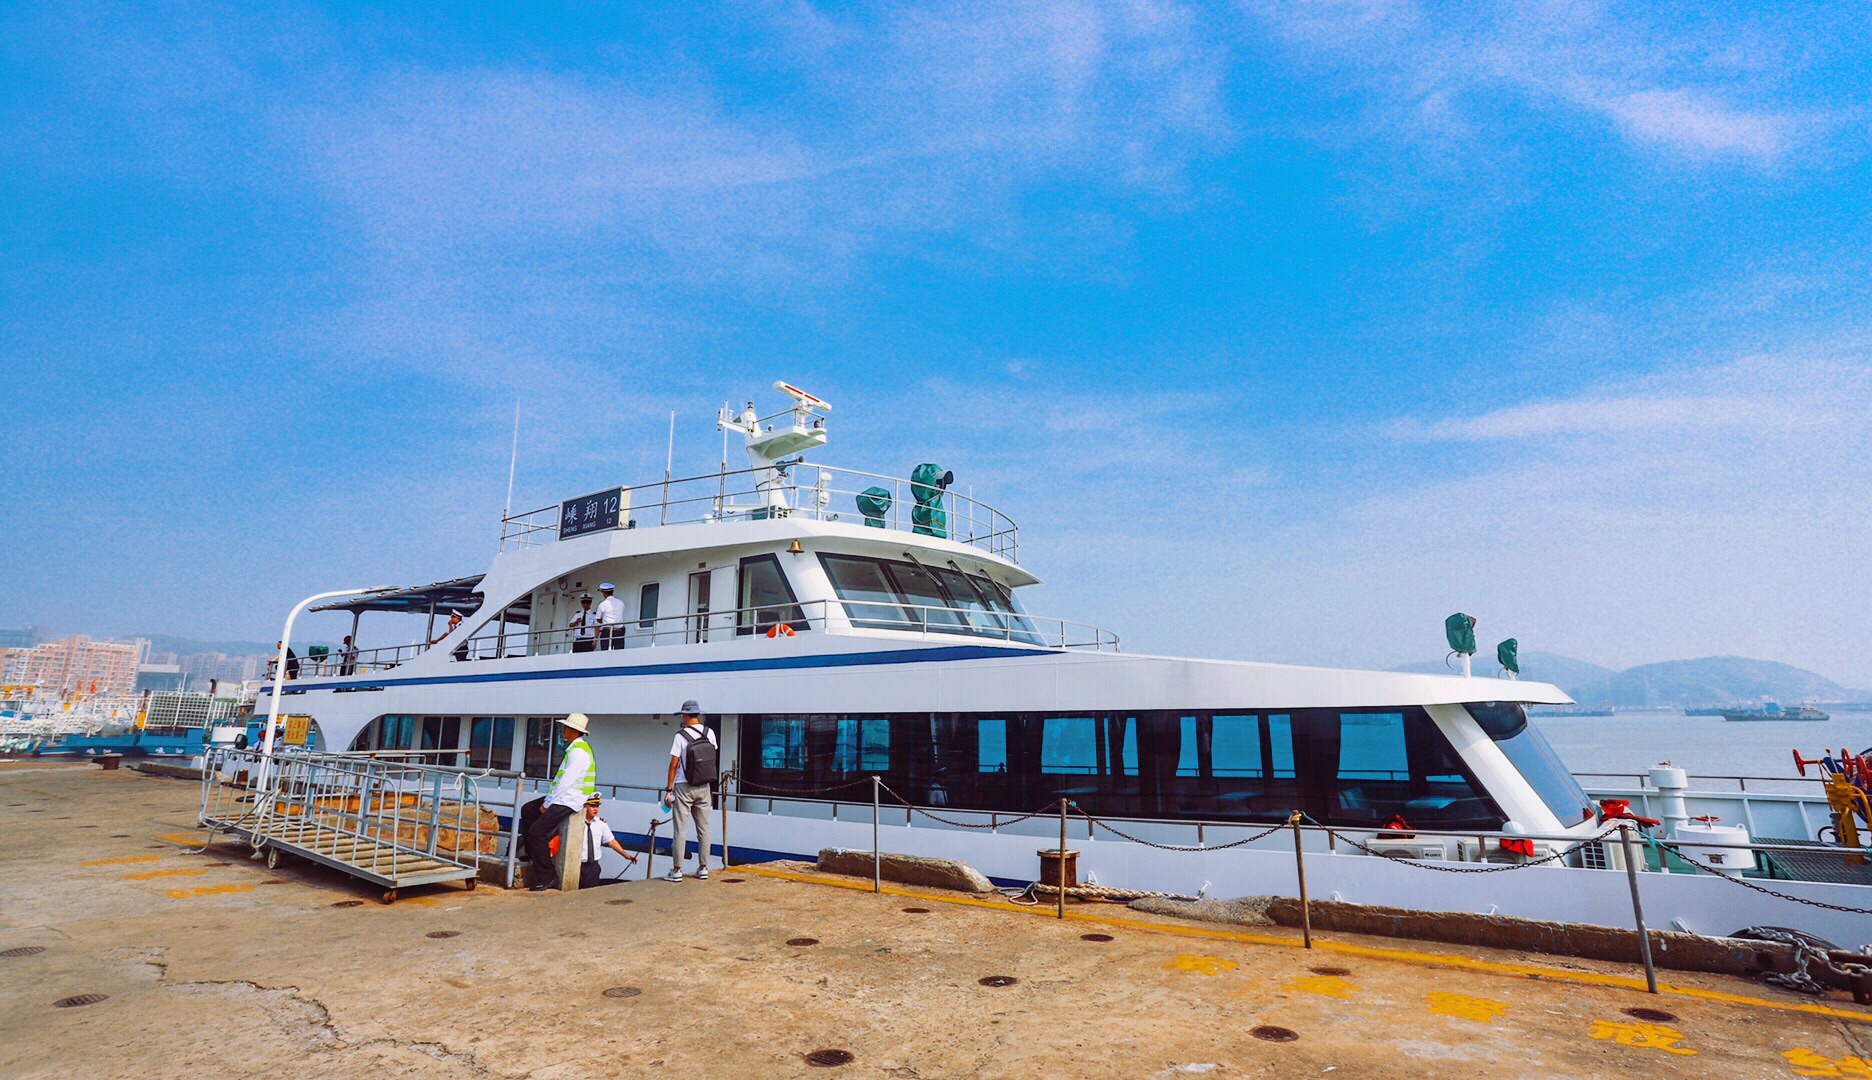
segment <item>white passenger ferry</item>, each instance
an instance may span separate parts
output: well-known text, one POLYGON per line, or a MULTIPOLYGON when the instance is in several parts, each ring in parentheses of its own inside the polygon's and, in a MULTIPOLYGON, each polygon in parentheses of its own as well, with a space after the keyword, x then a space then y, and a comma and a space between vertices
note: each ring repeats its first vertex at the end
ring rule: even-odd
MULTIPOLYGON (((950 475, 927 463, 902 480, 805 462, 826 440, 827 403, 783 383, 792 405, 769 417, 723 409, 718 426, 744 436, 749 468, 614 488, 504 519, 499 551, 485 575, 347 596, 314 610, 350 611, 353 640, 368 645, 373 623, 422 622, 424 644, 360 648, 302 660, 278 712, 310 717, 310 744, 326 750, 420 751, 479 770, 520 770, 535 787, 556 766, 555 720, 574 710, 589 714, 608 819, 627 839, 655 819, 678 705, 698 699, 736 777, 723 811, 736 858, 811 856, 825 846, 871 846, 873 777, 881 778, 883 849, 964 860, 1003 882, 1035 879, 1038 848, 1057 846, 1057 820, 1020 817, 1063 798, 1150 847, 1074 816, 1069 839, 1085 876, 1107 886, 1217 895, 1295 894, 1297 875, 1290 833, 1229 847, 1300 812, 1337 832, 1308 831, 1307 877, 1313 894, 1358 902, 1629 926, 1632 910, 1621 847, 1605 835, 1601 809, 1526 718, 1527 706, 1570 703, 1546 683, 1133 655, 1111 631, 1025 611, 1020 595, 1039 580, 1019 559, 1019 530, 1004 513, 954 491, 950 475), (582 596, 609 582, 627 609, 619 634, 589 635, 570 626, 582 596), (1432 873, 1415 864, 1502 866, 1500 874, 1432 873)), ((1686 799, 1681 773, 1665 768, 1624 794, 1678 839, 1703 839, 1702 872, 1652 852, 1643 885, 1653 927, 1722 935, 1753 923, 1799 927, 1852 948, 1872 939, 1872 920, 1797 903, 1804 898, 1866 909, 1872 888, 1845 876, 1788 871, 1798 860, 1720 846, 1750 833, 1692 819, 1714 806, 1766 836, 1810 842, 1825 822, 1823 800, 1747 793, 1686 799), (1741 872, 1780 897, 1719 878, 1741 872)))

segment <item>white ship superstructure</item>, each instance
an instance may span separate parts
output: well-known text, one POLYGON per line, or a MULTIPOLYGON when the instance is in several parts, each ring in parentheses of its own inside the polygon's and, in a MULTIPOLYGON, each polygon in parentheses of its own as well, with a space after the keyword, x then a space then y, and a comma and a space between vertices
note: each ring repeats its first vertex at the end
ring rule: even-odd
MULTIPOLYGON (((352 612, 353 638, 364 647, 385 613, 421 617, 422 641, 303 659, 278 711, 311 716, 312 742, 325 750, 414 751, 477 769, 520 770, 536 784, 556 765, 555 720, 575 710, 590 715, 608 819, 623 832, 654 819, 679 703, 700 701, 736 780, 724 811, 737 854, 810 856, 824 846, 870 846, 872 783, 937 817, 887 805, 881 825, 885 850, 960 858, 1003 880, 1030 881, 1056 822, 1012 819, 1063 799, 1131 835, 1197 852, 1143 846, 1075 818, 1070 843, 1104 885, 1230 895, 1295 892, 1292 838, 1225 847, 1299 814, 1393 855, 1458 863, 1542 862, 1510 873, 1432 874, 1310 834, 1320 851, 1307 870, 1315 895, 1433 910, 1485 911, 1622 926, 1631 912, 1618 843, 1575 844, 1607 833, 1599 809, 1526 718, 1527 705, 1570 703, 1555 686, 1533 682, 1148 656, 1122 652, 1115 632, 1026 611, 1019 596, 1039 579, 1019 561, 1019 529, 1004 513, 955 491, 948 473, 925 463, 903 479, 807 463, 803 454, 825 446, 828 404, 782 383, 791 405, 772 417, 723 409, 719 425, 745 438, 749 468, 612 488, 504 519, 500 548, 486 574, 335 599, 323 609, 352 612), (626 606, 623 626, 594 632, 571 625, 584 597, 606 582, 626 606)), ((1871 938, 1863 918, 1804 908, 1703 873, 1654 874, 1646 882, 1657 923, 1713 934, 1755 923, 1802 926, 1853 947, 1871 938)), ((1872 896, 1872 887, 1776 880, 1776 891, 1804 897, 1872 896)), ((1810 822, 1787 817, 1769 835, 1813 836, 1810 822)), ((1796 815, 1757 798, 1753 814, 1796 815)))

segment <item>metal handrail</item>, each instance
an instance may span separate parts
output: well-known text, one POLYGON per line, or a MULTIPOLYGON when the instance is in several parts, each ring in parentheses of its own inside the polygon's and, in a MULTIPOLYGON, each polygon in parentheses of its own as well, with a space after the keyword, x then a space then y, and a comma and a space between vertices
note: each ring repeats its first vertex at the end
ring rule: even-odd
MULTIPOLYGON (((895 531, 919 531, 910 513, 915 504, 909 479, 799 462, 789 466, 728 470, 624 487, 628 493, 655 497, 624 512, 616 528, 799 516, 819 521, 867 521, 855 502, 864 486, 887 486, 892 499, 890 511, 876 522, 895 531), (833 485, 840 476, 860 481, 848 487, 833 485), (771 505, 777 495, 784 506, 771 505)), ((1011 518, 993 507, 950 489, 943 493, 946 538, 1018 562, 1018 528, 1011 518)), ((556 541, 561 507, 555 504, 503 517, 500 551, 556 541)))
MULTIPOLYGON (((583 652, 661 647, 764 634, 769 626, 788 625, 803 633, 825 629, 833 612, 845 620, 845 629, 917 633, 925 639, 983 638, 1046 648, 1120 651, 1120 637, 1113 631, 1073 620, 972 608, 862 601, 809 600, 786 604, 724 609, 705 613, 660 616, 650 620, 632 619, 613 628, 592 627, 587 639, 575 628, 508 629, 505 623, 491 623, 484 630, 448 647, 459 661, 477 661, 583 652), (852 611, 892 607, 911 617, 892 620, 852 611), (608 648, 601 632, 615 628, 621 640, 608 648), (953 617, 953 621, 940 621, 938 614, 953 617), (642 625, 646 620, 654 625, 646 631, 642 625)), ((298 682, 314 677, 353 677, 339 673, 353 661, 330 656, 317 660, 301 659, 298 682)), ((397 665, 362 661, 368 651, 360 651, 355 673, 359 678, 397 665)), ((426 646, 402 646, 400 650, 428 651, 426 646)))
MULTIPOLYGON (((248 835, 257 846, 268 842, 268 829, 282 818, 320 834, 367 840, 390 850, 462 865, 469 858, 476 867, 492 861, 503 862, 509 883, 515 872, 517 854, 510 823, 506 828, 484 827, 479 779, 520 779, 520 773, 432 764, 405 758, 430 751, 297 752, 274 754, 270 768, 261 769, 261 754, 213 747, 203 753, 201 823, 248 835), (445 851, 441 841, 443 830, 454 832, 455 840, 445 851), (262 787, 242 781, 265 775, 262 787), (508 839, 504 855, 499 850, 502 837, 508 839)), ((375 861, 361 868, 375 872, 384 868, 375 861)))

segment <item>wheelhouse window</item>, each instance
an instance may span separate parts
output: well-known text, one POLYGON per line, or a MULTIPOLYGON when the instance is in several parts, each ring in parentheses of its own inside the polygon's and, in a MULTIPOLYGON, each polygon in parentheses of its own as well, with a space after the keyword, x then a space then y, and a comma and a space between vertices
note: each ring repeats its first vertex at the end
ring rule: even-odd
POLYGON ((967 574, 953 568, 924 566, 911 562, 822 553, 819 558, 852 625, 863 628, 912 630, 956 634, 975 634, 1039 645, 1040 640, 1018 608, 1007 589, 983 575, 967 574))
POLYGON ((1518 703, 1474 703, 1465 706, 1484 731, 1528 782, 1535 792, 1564 825, 1591 819, 1595 813, 1592 801, 1518 703))
POLYGON ((509 770, 512 766, 515 717, 473 717, 470 723, 469 767, 473 769, 509 770))
POLYGON ((739 573, 740 591, 737 633, 741 635, 763 633, 783 623, 795 630, 808 630, 809 625, 781 568, 777 556, 770 554, 741 559, 739 573))

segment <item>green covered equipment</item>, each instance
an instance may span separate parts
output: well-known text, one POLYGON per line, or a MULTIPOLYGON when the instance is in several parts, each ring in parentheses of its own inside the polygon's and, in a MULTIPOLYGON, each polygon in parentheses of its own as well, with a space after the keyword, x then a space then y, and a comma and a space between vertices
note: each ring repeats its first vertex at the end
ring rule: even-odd
POLYGON ((870 527, 879 528, 886 528, 884 519, 891 509, 893 502, 892 494, 886 489, 879 486, 873 486, 856 496, 855 501, 858 508, 864 516, 865 524, 870 527))
POLYGON ((1446 620, 1446 636, 1450 647, 1453 652, 1464 655, 1473 655, 1476 650, 1476 640, 1474 634, 1475 619, 1459 612, 1449 616, 1446 620))
POLYGON ((923 463, 914 468, 911 479, 911 488, 916 504, 911 513, 913 532, 946 539, 946 516, 942 506, 943 490, 953 479, 952 475, 944 472, 937 464, 923 463))
POLYGON ((1497 647, 1497 659, 1503 669, 1518 675, 1520 671, 1518 660, 1518 643, 1516 639, 1510 638, 1499 643, 1497 647))

